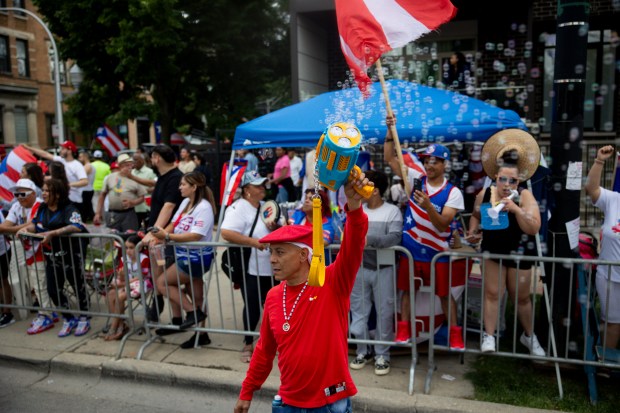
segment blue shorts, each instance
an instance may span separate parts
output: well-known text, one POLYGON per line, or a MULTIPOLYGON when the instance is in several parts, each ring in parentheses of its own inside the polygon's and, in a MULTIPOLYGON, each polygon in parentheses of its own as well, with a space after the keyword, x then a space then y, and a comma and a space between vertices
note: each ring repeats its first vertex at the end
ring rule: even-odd
POLYGON ((272 406, 272 413, 299 413, 303 412, 312 413, 352 413, 352 410, 350 398, 346 397, 348 398, 341 399, 335 402, 321 407, 313 408, 301 408, 292 406, 285 404, 280 405, 282 406, 272 406))
POLYGON ((183 273, 188 275, 193 278, 202 278, 203 274, 209 271, 213 257, 213 254, 206 254, 201 256, 201 260, 191 260, 187 257, 177 257, 177 267, 179 271, 183 273))

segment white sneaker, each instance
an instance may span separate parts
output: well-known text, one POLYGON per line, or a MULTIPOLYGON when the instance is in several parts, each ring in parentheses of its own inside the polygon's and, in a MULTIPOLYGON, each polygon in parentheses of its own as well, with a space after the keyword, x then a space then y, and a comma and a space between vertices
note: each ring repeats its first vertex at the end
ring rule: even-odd
POLYGON ((496 351, 496 341, 494 335, 488 335, 487 333, 483 333, 482 343, 481 344, 480 348, 481 352, 485 353, 494 352, 496 351))
POLYGON ((387 375, 390 371, 390 362, 386 360, 385 360, 383 356, 380 356, 376 359, 375 364, 375 374, 379 376, 387 375))
POLYGON ((520 338, 520 342, 526 347, 527 347, 531 355, 542 357, 546 355, 544 350, 537 339, 536 335, 534 333, 531 338, 526 335, 524 331, 520 338))

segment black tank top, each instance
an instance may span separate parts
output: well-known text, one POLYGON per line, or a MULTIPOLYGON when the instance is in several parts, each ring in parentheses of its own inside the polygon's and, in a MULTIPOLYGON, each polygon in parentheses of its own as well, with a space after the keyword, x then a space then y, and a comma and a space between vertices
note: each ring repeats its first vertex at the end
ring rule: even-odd
MULTIPOLYGON (((509 226, 505 229, 499 230, 482 230, 482 237, 481 248, 482 252, 487 252, 495 254, 537 256, 535 237, 524 233, 519 226, 515 214, 508 213, 509 226)), ((485 190, 482 203, 490 203, 491 187, 485 190)))

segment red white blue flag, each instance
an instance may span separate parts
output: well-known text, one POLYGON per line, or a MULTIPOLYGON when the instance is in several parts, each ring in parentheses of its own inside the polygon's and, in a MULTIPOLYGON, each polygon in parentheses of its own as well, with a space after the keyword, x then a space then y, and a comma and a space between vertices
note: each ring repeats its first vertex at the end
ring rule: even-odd
POLYGON ((227 206, 231 205, 233 201, 234 195, 241 182, 247 166, 247 161, 236 161, 233 165, 231 172, 230 178, 227 185, 226 179, 228 174, 228 169, 229 163, 224 163, 223 169, 222 169, 220 186, 221 190, 220 199, 220 204, 227 206))
POLYGON ((411 152, 402 149, 403 159, 405 165, 417 171, 423 175, 427 175, 426 174, 423 164, 420 160, 417 155, 411 152))
POLYGON ((385 53, 415 40, 453 18, 456 14, 456 9, 449 0, 335 0, 338 27, 342 51, 360 89, 367 96, 367 89, 371 82, 366 71, 385 53))
POLYGON ((108 125, 104 124, 97 129, 96 138, 102 146, 111 157, 115 157, 119 151, 127 149, 127 146, 121 138, 108 126, 108 125))
POLYGON ((0 196, 7 200, 12 200, 14 196, 10 190, 20 178, 20 173, 24 165, 31 162, 36 163, 37 161, 33 154, 23 146, 21 144, 15 148, 4 158, 0 164, 0 196))

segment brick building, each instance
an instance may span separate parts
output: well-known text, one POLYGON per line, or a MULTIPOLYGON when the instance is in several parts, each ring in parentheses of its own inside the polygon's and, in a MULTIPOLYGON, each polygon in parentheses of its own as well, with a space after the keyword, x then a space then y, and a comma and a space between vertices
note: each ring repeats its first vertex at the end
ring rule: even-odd
MULTIPOLYGON (((0 11, 0 144, 11 145, 26 143, 46 147, 54 144, 56 101, 54 78, 53 50, 49 37, 43 27, 33 18, 24 13, 0 11)), ((0 7, 19 7, 35 12, 32 2, 28 0, 0 0, 0 7)), ((63 95, 71 93, 72 89, 68 84, 65 63, 60 62, 60 75, 63 95)))

